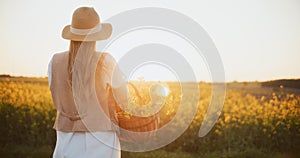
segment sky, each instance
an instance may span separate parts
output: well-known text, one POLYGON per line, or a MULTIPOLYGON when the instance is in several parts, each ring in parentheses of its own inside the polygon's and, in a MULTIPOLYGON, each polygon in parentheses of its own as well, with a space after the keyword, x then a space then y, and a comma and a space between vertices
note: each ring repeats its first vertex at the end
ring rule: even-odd
MULTIPOLYGON (((74 10, 80 6, 93 6, 99 13, 102 21, 124 11, 144 7, 154 7, 167 8, 181 13, 191 18, 201 25, 212 39, 219 52, 224 66, 226 81, 258 81, 285 78, 300 78, 300 0, 235 0, 219 1, 213 0, 209 1, 193 0, 186 1, 178 0, 125 0, 121 1, 113 0, 108 1, 100 0, 63 0, 65 1, 57 0, 46 1, 34 0, 0 0, 0 35, 0 74, 9 74, 19 76, 30 76, 43 77, 47 75, 47 66, 50 58, 55 53, 64 51, 68 49, 69 41, 65 40, 61 37, 61 32, 64 26, 71 23, 71 17, 74 10)), ((157 30, 146 30, 131 33, 117 40, 114 48, 108 48, 109 51, 117 60, 122 58, 129 46, 128 41, 135 41, 130 47, 137 46, 138 43, 145 43, 153 41, 164 43, 170 47, 174 47, 187 58, 193 69, 198 80, 210 81, 210 76, 209 71, 205 64, 205 59, 191 55, 193 51, 190 46, 174 35, 160 32, 157 30), (165 40, 157 41, 155 34, 165 34, 164 37, 172 40, 165 40)), ((132 79, 143 77, 149 80, 176 80, 176 74, 169 70, 168 68, 153 64, 148 64, 143 67, 138 68, 132 74, 132 79)))

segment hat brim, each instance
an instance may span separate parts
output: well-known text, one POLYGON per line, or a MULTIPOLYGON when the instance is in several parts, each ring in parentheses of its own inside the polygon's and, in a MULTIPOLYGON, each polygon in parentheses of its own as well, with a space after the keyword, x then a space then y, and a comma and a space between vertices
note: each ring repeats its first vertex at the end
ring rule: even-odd
POLYGON ((76 41, 96 41, 108 39, 111 36, 112 32, 112 28, 111 24, 107 23, 102 23, 101 26, 102 27, 100 31, 92 34, 86 35, 81 35, 75 34, 70 31, 70 25, 65 26, 62 32, 62 37, 65 39, 76 41))

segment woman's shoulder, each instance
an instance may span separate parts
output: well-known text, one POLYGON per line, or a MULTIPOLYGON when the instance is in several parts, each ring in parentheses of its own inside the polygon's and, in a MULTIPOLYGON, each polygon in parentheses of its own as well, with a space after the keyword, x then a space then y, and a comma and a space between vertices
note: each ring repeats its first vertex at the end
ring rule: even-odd
POLYGON ((106 64, 108 64, 111 65, 109 64, 115 65, 116 64, 116 60, 115 59, 110 53, 106 52, 97 52, 97 53, 99 56, 99 62, 101 62, 100 59, 104 61, 103 62, 106 64))
POLYGON ((109 59, 114 59, 114 57, 108 52, 95 52, 100 56, 102 56, 109 59))
POLYGON ((61 56, 69 54, 68 53, 68 51, 65 51, 61 52, 57 52, 53 53, 51 58, 53 58, 55 56, 61 56))
POLYGON ((68 52, 69 51, 65 51, 61 52, 56 52, 52 54, 49 61, 51 61, 51 63, 54 57, 63 56, 67 54, 68 52))

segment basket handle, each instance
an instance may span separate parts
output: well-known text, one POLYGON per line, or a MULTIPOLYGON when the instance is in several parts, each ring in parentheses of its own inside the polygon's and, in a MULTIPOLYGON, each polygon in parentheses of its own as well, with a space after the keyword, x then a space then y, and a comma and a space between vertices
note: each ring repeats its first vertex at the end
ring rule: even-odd
POLYGON ((132 83, 128 82, 128 86, 129 85, 133 88, 135 93, 140 101, 142 98, 136 86, 132 83))

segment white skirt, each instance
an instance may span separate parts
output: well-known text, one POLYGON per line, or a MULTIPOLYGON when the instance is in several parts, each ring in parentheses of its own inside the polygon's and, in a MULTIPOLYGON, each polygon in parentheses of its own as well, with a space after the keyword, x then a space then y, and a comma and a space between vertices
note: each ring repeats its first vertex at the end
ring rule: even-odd
POLYGON ((57 131, 57 139, 56 146, 54 151, 53 158, 120 158, 121 156, 120 147, 120 143, 117 134, 114 132, 65 132, 57 131))

